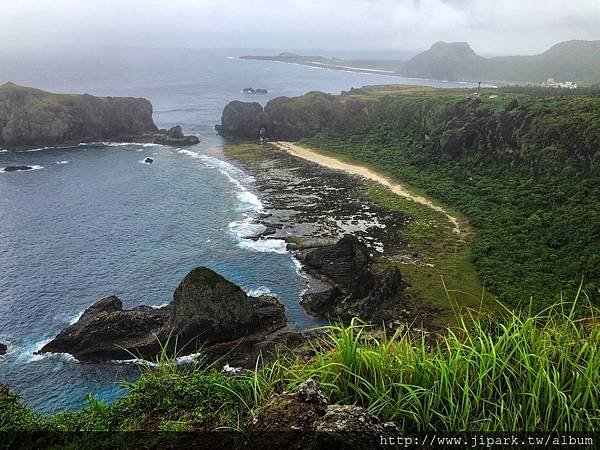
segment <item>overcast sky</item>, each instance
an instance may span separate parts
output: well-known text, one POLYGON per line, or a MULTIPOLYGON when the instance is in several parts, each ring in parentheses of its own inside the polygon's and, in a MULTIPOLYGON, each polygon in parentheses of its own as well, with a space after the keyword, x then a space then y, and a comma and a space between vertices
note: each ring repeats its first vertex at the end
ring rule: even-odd
POLYGON ((435 41, 468 41, 476 51, 485 54, 529 54, 542 52, 556 42, 573 39, 600 40, 600 0, 278 0, 0 0, 0 45, 4 47, 41 46, 112 46, 206 48, 234 48, 358 50, 420 50, 428 48, 435 41))

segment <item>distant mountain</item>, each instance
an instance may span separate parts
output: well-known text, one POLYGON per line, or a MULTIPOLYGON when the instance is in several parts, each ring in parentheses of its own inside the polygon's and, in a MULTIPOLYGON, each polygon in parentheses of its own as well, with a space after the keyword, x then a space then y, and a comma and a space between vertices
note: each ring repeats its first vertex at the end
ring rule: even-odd
POLYGON ((544 53, 530 56, 510 56, 487 58, 477 55, 467 42, 437 42, 430 49, 415 56, 407 61, 394 60, 347 60, 336 58, 326 58, 319 56, 304 56, 286 52, 276 56, 244 56, 240 58, 277 61, 343 70, 349 70, 375 72, 384 72, 400 76, 455 81, 459 80, 504 83, 536 83, 552 78, 563 81, 574 81, 581 84, 600 84, 600 41, 588 41, 574 40, 556 44, 544 53))
POLYGON ((428 50, 415 56, 404 64, 404 73, 409 76, 419 78, 428 78, 450 80, 471 80, 477 78, 486 65, 487 61, 486 58, 477 55, 466 42, 449 43, 443 42, 437 42, 428 50))

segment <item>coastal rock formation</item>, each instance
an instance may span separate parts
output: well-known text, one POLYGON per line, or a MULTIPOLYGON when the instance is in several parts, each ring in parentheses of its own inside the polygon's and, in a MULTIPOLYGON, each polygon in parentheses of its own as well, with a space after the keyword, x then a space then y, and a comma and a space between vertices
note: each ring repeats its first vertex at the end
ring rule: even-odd
POLYGON ((248 88, 244 88, 242 91, 242 93, 249 94, 249 95, 258 94, 268 94, 268 90, 263 88, 254 88, 250 87, 248 88))
POLYGON ((251 103, 236 101, 231 101, 224 109, 222 116, 221 125, 217 125, 215 128, 218 133, 223 136, 239 137, 244 138, 258 138, 260 133, 262 118, 263 108, 260 104, 255 102, 251 103))
POLYGON ((7 345, 0 343, 0 356, 6 354, 8 347, 7 349, 7 345))
POLYGON ((180 354, 195 353, 200 346, 221 345, 217 350, 208 348, 207 352, 213 354, 230 350, 228 346, 223 344, 247 337, 253 343, 259 342, 269 333, 284 326, 286 322, 283 305, 275 298, 263 296, 257 298, 247 296, 239 287, 207 268, 201 267, 192 270, 178 286, 169 305, 159 309, 146 306, 140 306, 127 310, 123 309, 121 300, 113 296, 101 300, 88 308, 76 323, 67 327, 53 340, 42 348, 39 353, 69 353, 82 361, 98 361, 130 358, 139 356, 150 360, 161 351, 160 344, 168 344, 168 350, 175 350, 175 343, 180 354))
POLYGON ((180 342, 210 345, 215 343, 229 341, 260 331, 273 331, 285 324, 284 306, 275 298, 266 296, 250 297, 239 287, 208 268, 200 267, 192 270, 184 279, 175 291, 171 305, 170 327, 177 331, 180 342))
POLYGON ((338 101, 338 97, 328 94, 314 91, 300 97, 278 97, 268 102, 264 109, 257 103, 246 103, 235 101, 226 105, 222 116, 221 125, 217 125, 216 129, 222 136, 229 136, 251 138, 258 138, 261 127, 265 129, 267 137, 272 140, 294 140, 315 135, 320 132, 358 131, 373 121, 366 104, 356 101, 352 98, 348 98, 343 103, 338 101))
POLYGON ((403 291, 408 285, 394 265, 386 263, 380 267, 374 263, 367 246, 352 235, 346 235, 335 244, 315 249, 299 255, 308 273, 321 279, 329 284, 331 288, 322 292, 308 293, 303 296, 303 304, 308 313, 333 319, 350 320, 353 316, 369 320, 383 320, 396 317, 398 310, 404 309, 407 303, 403 296, 403 291))
POLYGON ((154 143, 165 145, 174 146, 189 146, 197 144, 201 141, 198 137, 192 135, 186 136, 183 132, 182 127, 178 125, 173 127, 166 131, 162 130, 164 134, 158 136, 154 138, 154 143))
POLYGON ((157 132, 157 128, 152 119, 152 105, 148 100, 140 98, 98 97, 89 95, 55 94, 32 88, 19 86, 12 83, 7 83, 0 86, 0 146, 21 147, 72 144, 95 141, 121 141, 157 132))
POLYGON ((141 306, 128 310, 124 310, 120 299, 114 296, 102 299, 87 309, 76 323, 69 326, 60 332, 58 336, 41 349, 39 353, 70 353, 80 361, 130 359, 138 355, 156 355, 160 350, 158 339, 168 336, 164 331, 169 319, 169 307, 155 309, 148 306, 141 306))
POLYGON ((320 448, 374 448, 380 444, 379 436, 397 432, 397 428, 392 424, 383 424, 372 414, 362 407, 349 405, 329 405, 326 396, 316 381, 309 379, 298 387, 297 391, 273 396, 266 405, 255 412, 249 427, 255 445, 262 435, 268 436, 269 442, 267 448, 315 449, 320 448))

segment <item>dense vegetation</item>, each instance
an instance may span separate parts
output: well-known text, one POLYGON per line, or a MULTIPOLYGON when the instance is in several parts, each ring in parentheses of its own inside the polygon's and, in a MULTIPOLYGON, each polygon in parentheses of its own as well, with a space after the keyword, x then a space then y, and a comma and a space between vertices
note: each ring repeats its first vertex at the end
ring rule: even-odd
POLYGON ((452 94, 447 91, 402 91, 398 96, 379 88, 353 91, 349 96, 366 97, 373 92, 384 95, 370 107, 377 113, 378 124, 356 133, 348 132, 320 134, 304 141, 307 145, 364 162, 397 179, 422 189, 431 196, 461 211, 476 229, 477 236, 473 244, 472 257, 485 284, 502 300, 514 304, 531 296, 538 310, 553 301, 562 290, 573 292, 583 279, 585 291, 596 301, 600 298, 600 123, 600 97, 575 97, 563 98, 508 94, 486 91, 479 97, 452 94))
POLYGON ((554 305, 542 313, 532 316, 527 312, 478 317, 469 322, 463 321, 443 335, 433 335, 417 330, 399 331, 390 336, 356 323, 346 327, 332 327, 315 348, 315 357, 308 361, 292 354, 283 355, 273 363, 232 378, 209 367, 177 366, 173 359, 162 358, 157 368, 147 367, 139 381, 131 385, 127 395, 110 406, 90 398, 88 407, 82 411, 45 417, 34 413, 6 390, 0 391, 0 432, 20 431, 138 430, 189 431, 224 429, 245 430, 253 411, 264 405, 273 394, 290 391, 310 377, 319 381, 331 403, 363 405, 383 420, 395 422, 402 431, 600 431, 600 356, 598 350, 600 342, 599 311, 587 303, 579 306, 565 301, 554 305))

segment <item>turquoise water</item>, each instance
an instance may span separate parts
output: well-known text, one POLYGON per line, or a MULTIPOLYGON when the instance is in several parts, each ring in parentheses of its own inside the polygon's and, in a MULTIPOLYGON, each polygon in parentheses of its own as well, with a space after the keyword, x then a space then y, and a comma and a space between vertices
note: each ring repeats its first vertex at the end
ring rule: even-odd
POLYGON ((255 191, 253 179, 224 158, 221 148, 224 141, 212 131, 226 102, 234 99, 266 101, 277 95, 298 95, 313 89, 335 92, 364 85, 404 81, 396 78, 308 68, 295 65, 234 59, 232 52, 142 51, 63 52, 55 50, 37 54, 1 55, 0 82, 10 81, 59 92, 85 92, 97 95, 143 96, 154 104, 156 122, 161 128, 181 124, 187 132, 200 135, 202 143, 192 148, 181 149, 152 145, 122 144, 92 144, 72 148, 0 152, 0 165, 31 165, 36 171, 0 173, 0 341, 9 344, 9 353, 0 359, 0 381, 7 382, 27 403, 42 411, 60 411, 81 408, 88 393, 109 402, 123 393, 120 381, 136 379, 139 371, 132 363, 82 364, 65 355, 37 356, 32 354, 80 314, 90 304, 107 295, 118 295, 127 307, 143 304, 158 306, 170 301, 174 288, 190 269, 201 264, 212 268, 252 293, 269 292, 283 299, 292 328, 308 328, 316 323, 305 314, 298 302, 305 285, 294 260, 281 241, 255 242, 245 238, 258 230, 253 220, 261 210, 260 193, 255 191), (249 97, 239 92, 245 87, 269 88, 270 95, 249 97), (156 160, 151 166, 142 162, 149 156, 156 160))

